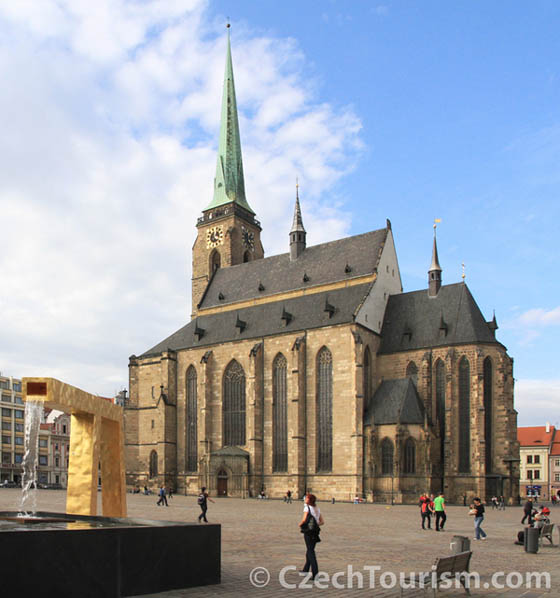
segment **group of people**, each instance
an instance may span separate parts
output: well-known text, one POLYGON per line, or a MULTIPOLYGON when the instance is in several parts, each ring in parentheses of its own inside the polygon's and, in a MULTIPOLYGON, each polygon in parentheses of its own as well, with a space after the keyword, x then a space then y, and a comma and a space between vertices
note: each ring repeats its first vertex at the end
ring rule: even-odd
POLYGON ((421 526, 422 530, 431 529, 431 524, 432 516, 435 517, 435 531, 439 532, 444 531, 447 516, 445 510, 445 500, 444 493, 440 492, 436 498, 433 494, 428 495, 427 493, 422 494, 419 500, 419 504, 421 517, 421 526))
POLYGON ((158 506, 169 506, 168 501, 168 497, 171 499, 173 496, 173 492, 171 488, 167 488, 161 485, 158 492, 158 500, 156 504, 158 506))
MULTIPOLYGON (((532 496, 529 496, 523 507, 523 517, 521 520, 521 524, 527 524, 528 527, 534 527, 538 529, 542 528, 545 525, 550 523, 550 509, 543 505, 537 508, 536 501, 532 496)), ((520 545, 524 545, 524 541, 525 531, 523 530, 518 532, 516 541, 513 543, 520 545)))
POLYGON ((491 501, 492 509, 503 510, 505 510, 505 501, 504 496, 496 497, 498 496, 492 496, 491 501))

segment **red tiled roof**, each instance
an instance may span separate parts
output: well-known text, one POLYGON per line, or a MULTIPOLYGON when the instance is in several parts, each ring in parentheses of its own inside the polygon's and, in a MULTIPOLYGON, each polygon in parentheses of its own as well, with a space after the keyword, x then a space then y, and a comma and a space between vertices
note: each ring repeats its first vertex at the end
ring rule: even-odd
POLYGON ((538 426, 534 427, 522 427, 517 429, 517 435, 520 446, 538 446, 545 447, 550 446, 552 440, 554 436, 555 429, 554 426, 550 426, 548 434, 546 431, 546 426, 538 426))
POLYGON ((551 446, 550 455, 556 456, 560 456, 560 430, 556 430, 555 433, 553 442, 551 446))

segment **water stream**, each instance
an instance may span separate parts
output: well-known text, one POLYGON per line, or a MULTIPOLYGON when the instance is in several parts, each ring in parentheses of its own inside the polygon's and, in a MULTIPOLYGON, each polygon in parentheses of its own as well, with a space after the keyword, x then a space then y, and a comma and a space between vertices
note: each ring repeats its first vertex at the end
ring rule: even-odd
POLYGON ((22 484, 22 496, 20 508, 20 515, 27 516, 34 514, 37 509, 37 473, 39 434, 40 426, 43 416, 43 401, 31 401, 27 400, 25 406, 25 449, 22 467, 23 467, 22 484))

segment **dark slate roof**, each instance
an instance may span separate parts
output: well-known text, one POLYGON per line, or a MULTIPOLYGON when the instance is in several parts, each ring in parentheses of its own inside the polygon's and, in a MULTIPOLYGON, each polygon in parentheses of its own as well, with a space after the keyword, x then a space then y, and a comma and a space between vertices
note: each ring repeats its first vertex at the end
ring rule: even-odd
POLYGON ((410 378, 384 380, 377 389, 367 406, 364 425, 394 424, 398 423, 407 424, 424 424, 424 407, 414 384, 410 378))
POLYGON ((338 240, 306 248, 296 260, 291 261, 289 253, 282 254, 217 270, 212 279, 200 304, 201 309, 232 303, 342 280, 374 273, 387 235, 387 228, 375 231, 338 240), (304 275, 308 277, 308 281, 304 283, 304 275), (220 300, 220 293, 224 298, 220 300))
POLYGON ((427 290, 391 295, 388 300, 381 334, 382 338, 380 353, 388 353, 432 347, 469 343, 493 343, 497 342, 474 299, 465 283, 458 283, 441 287, 436 297, 429 297, 427 290))
POLYGON ((201 315, 173 334, 143 354, 143 356, 160 353, 169 349, 174 350, 206 346, 220 343, 261 337, 353 322, 355 313, 371 287, 371 284, 362 284, 331 291, 305 295, 296 298, 253 306, 244 309, 221 312, 205 316, 201 315), (335 308, 331 318, 325 308, 327 298, 329 304, 335 308), (202 336, 196 334, 197 330, 202 332, 202 336), (244 323, 244 330, 240 329, 244 323))

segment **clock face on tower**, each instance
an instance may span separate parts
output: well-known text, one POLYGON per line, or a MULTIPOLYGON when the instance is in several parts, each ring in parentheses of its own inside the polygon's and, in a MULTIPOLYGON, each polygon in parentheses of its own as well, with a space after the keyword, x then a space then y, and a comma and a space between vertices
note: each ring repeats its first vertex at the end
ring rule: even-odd
POLYGON ((208 248, 212 248, 222 244, 224 239, 223 228, 222 226, 214 226, 207 231, 206 239, 208 248))
POLYGON ((252 251, 254 250, 254 233, 248 230, 244 227, 242 227, 242 238, 244 246, 252 251))

